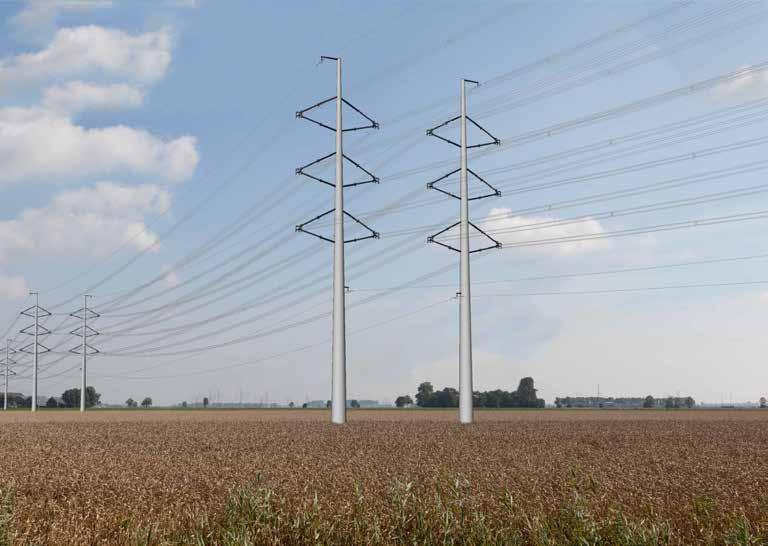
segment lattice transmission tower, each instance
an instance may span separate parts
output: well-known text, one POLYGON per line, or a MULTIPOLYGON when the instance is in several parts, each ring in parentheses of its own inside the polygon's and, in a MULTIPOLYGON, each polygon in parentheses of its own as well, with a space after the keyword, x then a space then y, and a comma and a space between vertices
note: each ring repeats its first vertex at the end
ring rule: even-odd
POLYGON ((480 85, 477 81, 462 79, 460 97, 460 115, 426 131, 428 136, 433 136, 460 149, 460 167, 427 184, 427 188, 436 190, 460 201, 460 217, 459 221, 429 237, 427 241, 460 253, 460 291, 457 295, 460 303, 459 372, 459 408, 460 422, 470 424, 473 419, 473 383, 472 358, 471 301, 470 263, 470 254, 501 247, 501 243, 469 220, 469 201, 501 196, 501 192, 468 167, 467 150, 502 143, 494 136, 467 115, 466 96, 466 83, 480 85), (492 140, 471 145, 467 141, 467 121, 473 125, 492 140), (460 141, 457 142, 434 132, 457 121, 460 123, 460 141), (459 238, 460 242, 459 248, 438 240, 439 236, 456 227, 460 228, 459 238), (438 186, 437 184, 457 173, 460 174, 458 195, 438 186), (470 248, 470 227, 492 243, 474 250, 470 248), (489 191, 473 197, 469 197, 468 182, 469 174, 489 191))
POLYGON ((33 355, 32 392, 31 411, 35 412, 37 408, 38 378, 39 360, 40 355, 51 351, 40 342, 40 338, 52 332, 40 324, 40 319, 45 317, 52 316, 50 312, 39 306, 39 296, 38 292, 30 292, 30 294, 35 296, 35 305, 23 310, 20 314, 35 319, 34 324, 27 326, 19 332, 33 337, 33 342, 21 348, 20 351, 33 355))
POLYGON ((11 355, 17 352, 11 348, 12 339, 7 339, 5 354, 4 359, 0 360, 4 367, 4 386, 3 409, 8 410, 8 391, 9 375, 16 375, 12 369, 11 371, 11 366, 16 364, 16 361, 11 358, 11 355))
POLYGON ((346 360, 344 244, 380 237, 378 233, 344 209, 344 188, 379 182, 377 177, 343 153, 343 134, 347 132, 379 128, 379 124, 344 98, 342 92, 342 59, 334 57, 322 56, 320 61, 329 60, 336 62, 336 95, 297 112, 296 117, 306 120, 335 133, 335 151, 297 169, 296 173, 335 188, 335 207, 295 227, 297 231, 309 234, 334 244, 333 279, 332 393, 332 423, 343 424, 346 420, 346 360), (336 112, 335 126, 331 126, 316 119, 309 117, 307 113, 330 102, 335 102, 336 112), (331 182, 311 173, 307 169, 335 156, 335 181, 331 182), (307 226, 333 213, 333 237, 325 236, 307 229, 307 226), (366 119, 368 124, 346 128, 343 125, 343 114, 344 104, 366 119), (365 180, 344 184, 344 165, 345 161, 368 176, 365 180), (344 226, 345 217, 351 219, 365 230, 368 234, 350 239, 345 239, 344 226))
POLYGON ((99 332, 88 324, 88 320, 98 318, 100 315, 88 307, 88 299, 92 297, 91 295, 83 295, 83 307, 70 314, 71 317, 78 318, 82 321, 81 326, 71 331, 70 334, 83 338, 79 346, 70 349, 71 353, 78 354, 82 356, 81 369, 80 410, 83 413, 86 409, 86 398, 87 380, 86 373, 88 356, 100 353, 97 349, 88 344, 88 339, 99 335, 99 332))

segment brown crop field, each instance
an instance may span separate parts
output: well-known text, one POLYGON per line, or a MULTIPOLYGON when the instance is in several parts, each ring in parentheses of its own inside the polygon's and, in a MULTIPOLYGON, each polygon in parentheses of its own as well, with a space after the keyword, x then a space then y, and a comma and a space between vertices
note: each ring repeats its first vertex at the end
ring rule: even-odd
POLYGON ((475 426, 455 424, 456 411, 380 410, 351 412, 348 426, 330 426, 327 411, 299 410, 94 410, 85 415, 63 410, 38 411, 36 415, 15 410, 0 415, 2 512, 0 516, 0 544, 80 545, 169 544, 748 544, 768 544, 768 410, 623 411, 557 410, 478 411, 475 426))

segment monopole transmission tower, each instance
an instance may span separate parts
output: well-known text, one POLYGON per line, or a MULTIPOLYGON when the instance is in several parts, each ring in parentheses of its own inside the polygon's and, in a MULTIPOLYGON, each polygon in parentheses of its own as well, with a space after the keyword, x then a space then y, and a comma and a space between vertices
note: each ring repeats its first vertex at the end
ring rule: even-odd
POLYGON ((336 61, 336 95, 296 112, 296 117, 306 120, 335 133, 335 151, 297 169, 296 173, 331 187, 335 188, 335 207, 303 223, 296 226, 296 231, 303 232, 333 244, 334 251, 333 270, 332 388, 331 405, 332 422, 336 424, 346 423, 346 349, 344 244, 379 238, 379 234, 364 223, 344 209, 344 188, 379 182, 378 178, 343 152, 343 135, 347 132, 379 128, 379 124, 344 98, 342 91, 342 60, 336 57, 322 56, 320 60, 336 61), (331 102, 335 103, 336 113, 335 127, 307 115, 311 111, 331 102), (335 156, 335 178, 333 182, 311 173, 309 168, 335 156), (333 234, 329 237, 313 231, 307 227, 333 213, 333 234), (362 125, 345 128, 343 124, 343 111, 345 105, 356 112, 368 122, 362 125), (346 161, 367 176, 364 180, 344 183, 344 167, 346 161), (344 219, 348 218, 363 228, 366 234, 345 240, 344 219))
POLYGON ((460 201, 460 220, 428 238, 428 242, 437 244, 454 251, 460 254, 460 291, 457 295, 460 303, 459 372, 459 406, 460 422, 470 424, 473 419, 473 388, 472 355, 470 254, 502 247, 501 243, 469 220, 469 202, 501 195, 500 191, 493 187, 479 175, 468 167, 467 150, 502 143, 498 139, 467 115, 466 96, 466 83, 480 85, 477 81, 462 79, 460 97, 460 115, 426 131, 427 135, 435 137, 458 148, 460 152, 460 167, 427 184, 427 189, 433 189, 460 201), (467 121, 488 137, 489 141, 469 145, 467 137, 467 121), (460 141, 457 142, 435 132, 457 121, 460 125, 460 141), (460 242, 459 249, 440 240, 439 236, 456 227, 460 228, 459 238, 460 242), (458 172, 460 176, 458 195, 437 185, 458 172), (475 249, 470 249, 470 227, 490 243, 475 249), (478 195, 469 197, 468 180, 470 176, 481 184, 486 191, 478 195))

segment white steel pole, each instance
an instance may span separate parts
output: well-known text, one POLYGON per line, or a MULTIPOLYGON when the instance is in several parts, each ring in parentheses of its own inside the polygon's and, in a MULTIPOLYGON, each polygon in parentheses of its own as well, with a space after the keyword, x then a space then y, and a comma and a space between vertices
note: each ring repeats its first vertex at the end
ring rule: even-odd
POLYGON ((6 349, 5 371, 4 396, 4 400, 3 409, 6 410, 8 409, 8 386, 9 376, 10 354, 10 344, 12 340, 8 339, 6 349))
POLYGON ((37 410, 37 399, 38 377, 38 368, 39 350, 38 343, 39 321, 39 295, 35 291, 35 320, 34 343, 33 377, 31 411, 34 412, 37 410))
POLYGON ((81 388, 80 411, 85 413, 86 405, 86 375, 87 353, 87 333, 88 295, 84 295, 84 299, 82 323, 82 357, 81 380, 81 388))
POLYGON ((459 370, 459 404, 460 422, 466 424, 472 423, 473 419, 472 337, 471 328, 470 258, 469 237, 469 212, 467 166, 467 125, 465 80, 461 79, 461 113, 460 122, 461 126, 460 155, 460 299, 460 330, 459 351, 460 355, 459 370))
POLYGON ((345 328, 345 291, 344 228, 343 168, 342 73, 342 61, 339 57, 337 61, 336 133, 336 163, 334 231, 334 271, 333 336, 332 387, 332 422, 336 424, 344 424, 346 420, 346 351, 345 328))

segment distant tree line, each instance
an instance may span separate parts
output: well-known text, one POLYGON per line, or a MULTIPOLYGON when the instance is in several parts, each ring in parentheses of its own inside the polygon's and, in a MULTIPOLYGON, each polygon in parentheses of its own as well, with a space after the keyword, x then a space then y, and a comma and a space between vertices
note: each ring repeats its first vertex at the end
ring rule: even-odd
POLYGON ((612 397, 559 397, 555 399, 555 406, 558 408, 601 408, 605 407, 626 408, 664 408, 669 409, 692 408, 697 404, 692 397, 677 397, 657 398, 649 395, 643 398, 623 397, 616 398, 612 397))
MULTIPOLYGON (((521 379, 517 391, 507 391, 499 389, 490 391, 473 391, 473 406, 479 408, 541 408, 545 407, 545 401, 537 396, 533 378, 527 377, 521 379)), ((441 390, 435 390, 431 382, 424 382, 419 385, 415 398, 416 405, 420 407, 431 408, 459 407, 459 391, 451 387, 446 387, 441 390)), ((410 396, 406 395, 397 397, 394 404, 398 407, 406 407, 414 404, 414 400, 410 396)))
MULTIPOLYGON (((49 397, 43 405, 47 408, 80 408, 80 388, 72 388, 64 391, 60 397, 49 397)), ((32 397, 19 394, 9 393, 8 402, 9 407, 31 408, 32 404, 32 397)), ((101 394, 97 392, 93 386, 88 386, 86 389, 86 407, 90 408, 101 404, 100 398, 101 394)), ((0 405, 4 403, 4 394, 0 392, 0 405)))
MULTIPOLYGON (((145 397, 141 403, 141 407, 146 409, 151 407, 153 403, 152 399, 149 397, 145 397)), ((135 399, 128 398, 125 403, 128 408, 136 408, 140 405, 135 399)))

